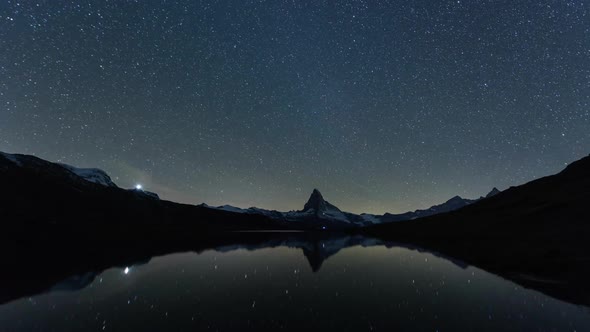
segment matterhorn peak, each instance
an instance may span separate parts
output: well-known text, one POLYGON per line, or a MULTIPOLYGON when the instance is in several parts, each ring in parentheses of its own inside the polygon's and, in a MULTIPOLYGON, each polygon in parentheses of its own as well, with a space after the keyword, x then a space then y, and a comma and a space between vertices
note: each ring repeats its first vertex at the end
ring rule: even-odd
POLYGON ((318 189, 314 189, 311 194, 307 202, 304 206, 303 212, 307 215, 315 215, 315 217, 323 219, 334 220, 348 222, 350 222, 345 214, 339 209, 335 206, 324 200, 323 196, 318 189))
POLYGON ((316 211, 321 211, 325 210, 327 206, 325 201, 322 195, 318 189, 314 189, 307 202, 304 206, 304 211, 309 211, 307 210, 313 209, 316 211))

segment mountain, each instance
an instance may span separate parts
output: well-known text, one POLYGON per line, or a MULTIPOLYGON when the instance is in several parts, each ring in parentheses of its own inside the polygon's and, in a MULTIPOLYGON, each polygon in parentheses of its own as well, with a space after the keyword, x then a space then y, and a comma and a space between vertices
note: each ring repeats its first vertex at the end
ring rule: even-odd
MULTIPOLYGON (((35 202, 44 208, 32 212, 33 217, 25 215, 26 207, 17 213, 15 209, 25 201, 14 202, 11 213, 36 220, 51 218, 55 220, 70 218, 82 206, 91 206, 86 210, 78 212, 83 216, 93 213, 86 219, 117 218, 128 215, 132 221, 140 217, 153 223, 164 222, 189 223, 189 219, 201 220, 205 217, 225 220, 211 227, 223 227, 230 220, 248 219, 256 222, 251 225, 240 223, 239 229, 252 227, 257 228, 258 220, 272 228, 317 229, 329 230, 361 227, 388 222, 410 220, 458 209, 484 198, 472 200, 456 196, 444 203, 427 209, 399 214, 374 215, 370 214, 355 214, 343 211, 334 205, 325 200, 319 190, 314 189, 302 210, 285 212, 261 209, 254 207, 244 209, 227 205, 212 207, 205 204, 194 206, 164 201, 160 201, 157 194, 141 189, 120 189, 103 170, 92 168, 80 168, 65 164, 49 162, 33 156, 17 154, 0 153, 0 179, 5 176, 7 185, 0 189, 0 194, 10 195, 12 191, 26 190, 21 197, 32 196, 31 204, 35 202), (20 178, 24 180, 14 184, 14 190, 9 190, 9 184, 20 178), (47 192, 46 200, 37 194, 47 192), (27 187, 21 185, 28 181, 32 183, 27 187), (132 211, 135 207, 141 211, 132 211), (76 196, 75 192, 84 193, 76 196), (128 205, 120 206, 127 201, 128 205), (55 199, 55 204, 49 204, 55 199), (64 207, 69 206, 70 211, 64 207)), ((486 196, 490 196, 498 190, 494 189, 486 196)), ((6 200, 16 200, 14 196, 6 200)))
POLYGON ((489 198, 496 195, 500 193, 500 192, 495 186, 485 197, 485 198, 489 198))
POLYGON ((315 225, 323 225, 327 227, 326 222, 332 226, 348 228, 351 227, 361 227, 384 223, 416 219, 456 210, 500 192, 495 188, 485 196, 475 199, 467 199, 456 196, 441 204, 422 210, 417 210, 400 214, 393 214, 387 213, 383 215, 378 215, 363 213, 361 215, 342 211, 337 207, 325 200, 318 189, 314 189, 302 210, 286 212, 272 211, 256 208, 243 209, 229 205, 225 205, 217 207, 204 206, 225 211, 255 215, 262 215, 277 220, 288 222, 302 222, 306 221, 311 222, 315 221, 315 225))
POLYGON ((47 225, 51 224, 102 227, 112 227, 115 223, 124 227, 155 227, 161 225, 195 228, 203 230, 287 229, 341 229, 365 226, 376 221, 367 215, 361 216, 342 211, 325 200, 317 189, 313 191, 308 201, 300 211, 279 212, 255 208, 242 209, 228 205, 213 207, 203 204, 196 206, 160 200, 157 194, 141 189, 129 189, 119 188, 103 170, 91 168, 87 169, 59 163, 54 163, 29 155, 0 153, 0 200, 5 203, 0 206, 0 216, 20 221, 9 226, 33 224, 47 225))
POLYGON ((420 218, 441 213, 452 211, 463 207, 473 203, 478 200, 466 199, 462 198, 459 196, 454 196, 454 197, 441 204, 433 206, 427 209, 413 211, 400 214, 394 214, 386 213, 380 218, 382 223, 395 222, 407 220, 411 220, 420 218))
POLYGON ((107 173, 102 170, 94 168, 77 168, 73 166, 65 164, 58 164, 65 168, 83 179, 87 181, 106 186, 113 187, 117 187, 116 185, 107 174, 107 173))
POLYGON ((427 209, 421 209, 400 214, 391 214, 387 213, 380 217, 380 223, 384 223, 411 220, 422 218, 438 214, 457 210, 466 206, 472 204, 485 198, 488 198, 493 196, 500 192, 495 186, 487 195, 476 199, 467 199, 459 196, 455 196, 443 203, 438 205, 435 205, 427 209))
POLYGON ((354 214, 342 211, 338 208, 325 200, 319 190, 314 189, 302 210, 285 212, 281 212, 273 210, 267 210, 254 207, 243 209, 229 205, 225 205, 217 207, 212 207, 205 204, 199 205, 206 207, 219 210, 255 216, 263 216, 279 222, 287 224, 294 228, 319 229, 331 229, 335 228, 339 229, 363 226, 367 224, 364 219, 354 214))
POLYGON ((148 228, 181 227, 188 230, 211 231, 250 229, 281 229, 287 227, 279 222, 261 215, 246 215, 198 206, 175 203, 159 199, 156 193, 135 189, 125 189, 117 187, 105 172, 97 169, 82 169, 67 165, 51 162, 29 155, 0 153, 0 206, 1 226, 4 230, 17 228, 33 231, 41 231, 46 228, 78 227, 86 231, 107 231, 116 227, 117 231, 127 228, 140 232, 148 228))
POLYGON ((324 200, 322 194, 316 189, 314 189, 308 200, 304 205, 303 212, 312 213, 319 217, 327 215, 336 215, 337 218, 343 218, 342 211, 335 206, 324 200))
POLYGON ((490 197, 483 199, 457 210, 414 220, 377 225, 364 229, 365 233, 385 240, 412 243, 452 256, 532 287, 542 283, 548 294, 557 294, 575 302, 590 303, 590 248, 590 208, 590 155, 572 163, 559 173, 545 177, 499 192, 493 190, 490 197))
MULTIPOLYGON (((395 229, 397 233, 403 229, 430 227, 422 235, 427 236, 431 233, 456 234, 457 228, 461 228, 461 234, 478 235, 487 236, 501 232, 505 234, 516 234, 534 231, 538 231, 542 226, 544 231, 548 226, 553 233, 553 226, 560 231, 580 226, 590 226, 590 211, 587 206, 590 201, 590 155, 570 164, 562 171, 556 174, 538 179, 519 186, 515 186, 501 192, 494 188, 484 199, 479 199, 463 208, 422 218, 411 223, 407 222, 380 225, 373 228, 385 231, 395 229)), ((460 200, 453 198, 448 202, 460 200)))
MULTIPOLYGON (((302 216, 306 216, 311 215, 318 219, 323 220, 329 220, 339 222, 344 222, 349 223, 352 221, 340 209, 326 201, 324 199, 321 193, 316 189, 314 189, 300 214, 302 216)), ((296 214, 292 214, 293 216, 296 214)))

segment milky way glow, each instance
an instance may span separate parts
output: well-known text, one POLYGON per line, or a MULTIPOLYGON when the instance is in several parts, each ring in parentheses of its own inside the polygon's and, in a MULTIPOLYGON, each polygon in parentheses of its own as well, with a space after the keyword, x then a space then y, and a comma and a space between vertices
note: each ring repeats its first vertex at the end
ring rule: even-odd
POLYGON ((587 155, 590 148, 590 19, 588 1, 359 1, 191 1, 5 1, 0 1, 0 151, 25 153, 82 167, 103 168, 120 187, 134 187, 133 179, 140 179, 162 198, 181 202, 268 208, 283 211, 301 208, 313 188, 319 188, 332 203, 351 212, 402 212, 441 203, 456 195, 474 199, 497 187, 502 190, 560 170, 569 162, 587 155))

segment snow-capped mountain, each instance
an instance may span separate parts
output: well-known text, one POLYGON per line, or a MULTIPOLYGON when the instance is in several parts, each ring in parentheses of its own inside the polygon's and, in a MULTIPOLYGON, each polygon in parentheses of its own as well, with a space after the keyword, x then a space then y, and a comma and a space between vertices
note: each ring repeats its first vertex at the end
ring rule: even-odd
MULTIPOLYGON (((30 155, 16 154, 12 154, 0 152, 0 158, 3 158, 13 165, 23 169, 27 169, 39 174, 44 174, 53 178, 72 181, 79 183, 90 183, 106 187, 115 188, 119 188, 105 171, 97 168, 80 168, 70 165, 62 163, 53 163, 30 155)), ((157 194, 146 190, 133 188, 127 190, 139 196, 159 199, 157 194)))
POLYGON ((466 199, 459 196, 455 196, 441 204, 435 205, 429 208, 425 209, 420 209, 400 214, 394 214, 386 213, 380 218, 382 222, 392 222, 416 219, 437 214, 442 213, 448 212, 456 210, 473 203, 480 199, 466 199))
MULTIPOLYGON (((264 220, 272 223, 279 228, 302 229, 318 229, 329 230, 368 226, 382 223, 416 219, 437 214, 456 210, 482 199, 493 196, 499 192, 495 187, 490 193, 477 199, 466 199, 456 196, 444 203, 436 205, 424 210, 418 210, 401 214, 391 214, 387 213, 383 215, 363 214, 356 214, 343 211, 334 205, 325 200, 319 190, 314 189, 302 210, 283 212, 252 207, 245 209, 228 205, 214 207, 203 204, 197 207, 201 212, 233 220, 243 219, 252 220, 264 220)), ((70 185, 77 192, 94 191, 103 189, 107 190, 120 189, 103 170, 92 168, 79 168, 69 165, 49 162, 33 156, 0 152, 0 171, 14 169, 26 170, 28 174, 33 174, 60 186, 70 185)), ((158 195, 141 189, 123 190, 132 193, 135 197, 143 199, 159 199, 158 195)))
MULTIPOLYGON (((314 189, 308 201, 305 205, 303 210, 295 211, 283 212, 252 207, 245 209, 228 205, 224 205, 216 207, 208 205, 204 203, 198 206, 212 209, 235 213, 251 215, 260 215, 282 222, 292 222, 297 223, 297 226, 301 226, 307 222, 316 221, 319 219, 331 222, 344 223, 349 223, 349 221, 343 213, 336 207, 325 201, 318 190, 314 189)), ((322 223, 315 223, 316 228, 321 228, 322 223)))
POLYGON ((236 213, 254 215, 261 215, 281 222, 290 223, 296 227, 309 227, 318 229, 339 228, 347 228, 369 224, 364 218, 358 215, 342 211, 337 207, 325 200, 319 190, 314 189, 302 210, 283 212, 272 210, 267 210, 254 207, 244 209, 228 205, 213 207, 202 203, 201 206, 213 209, 236 213))
POLYGON ((381 222, 392 222, 410 220, 416 219, 457 210, 466 206, 474 203, 483 199, 488 198, 500 193, 498 189, 494 187, 487 195, 474 199, 463 198, 459 196, 455 196, 445 202, 426 209, 420 209, 400 214, 393 214, 387 213, 379 218, 381 222))
POLYGON ((59 173, 65 173, 73 177, 77 177, 83 180, 97 184, 110 187, 117 187, 115 183, 114 183, 105 171, 95 168, 79 168, 69 165, 61 163, 51 163, 33 156, 18 154, 12 154, 0 152, 0 156, 3 157, 17 166, 28 169, 50 172, 52 171, 56 175, 59 173))
POLYGON ((65 168, 87 181, 106 186, 113 187, 117 187, 115 183, 111 179, 106 172, 100 169, 94 168, 78 168, 70 165, 59 163, 59 165, 65 168))
POLYGON ((228 205, 213 207, 203 204, 201 206, 219 210, 237 213, 255 215, 261 215, 276 220, 287 222, 291 222, 310 223, 318 228, 326 229, 332 226, 349 227, 360 227, 383 223, 417 219, 424 217, 456 210, 485 198, 491 197, 500 192, 498 189, 494 188, 485 197, 481 197, 477 199, 466 199, 459 196, 456 196, 441 204, 433 206, 427 209, 408 212, 400 214, 393 214, 387 213, 383 215, 377 215, 364 213, 360 215, 342 211, 337 207, 325 200, 319 190, 314 189, 302 210, 285 212, 274 211, 266 210, 253 207, 244 209, 228 205))
POLYGON ((348 216, 335 206, 324 200, 322 194, 316 189, 314 189, 311 194, 302 211, 291 212, 286 214, 287 218, 295 219, 300 218, 316 218, 322 220, 326 220, 338 222, 350 223, 348 216))
POLYGON ((18 166, 22 166, 22 165, 17 156, 17 155, 1 152, 0 151, 0 156, 1 156, 13 163, 17 165, 18 166))
POLYGON ((176 203, 158 199, 158 195, 139 188, 127 189, 106 185, 110 184, 101 172, 75 172, 69 167, 30 155, 0 153, 0 217, 4 231, 9 228, 19 232, 33 229, 40 225, 55 227, 86 227, 90 225, 94 229, 111 233, 109 229, 115 225, 128 229, 146 230, 157 225, 173 228, 184 228, 192 232, 283 229, 287 226, 273 219, 258 215, 250 215, 221 211, 192 205, 176 203))

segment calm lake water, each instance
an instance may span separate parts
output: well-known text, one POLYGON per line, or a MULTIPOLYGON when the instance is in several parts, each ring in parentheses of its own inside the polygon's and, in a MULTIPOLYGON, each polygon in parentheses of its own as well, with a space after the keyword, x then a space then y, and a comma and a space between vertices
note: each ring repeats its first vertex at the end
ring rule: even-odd
POLYGON ((323 243, 324 249, 314 256, 308 250, 304 256, 301 248, 280 247, 251 250, 230 247, 198 253, 179 253, 155 258, 144 264, 125 267, 114 267, 94 276, 88 275, 65 281, 46 293, 0 305, 0 331, 258 331, 262 330, 391 331, 590 331, 590 309, 554 299, 473 267, 465 267, 434 255, 404 248, 379 246, 327 249, 323 243))

